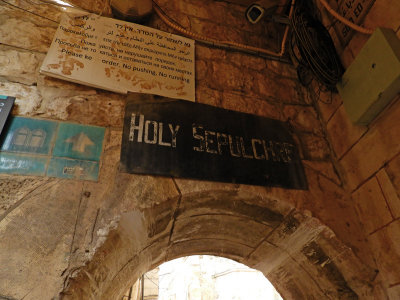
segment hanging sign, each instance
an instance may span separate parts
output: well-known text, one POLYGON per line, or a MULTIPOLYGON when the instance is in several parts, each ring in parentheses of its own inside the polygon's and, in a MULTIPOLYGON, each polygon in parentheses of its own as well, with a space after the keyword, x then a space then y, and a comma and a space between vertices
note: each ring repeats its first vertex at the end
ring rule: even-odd
POLYGON ((9 114, 10 114, 12 108, 15 100, 15 98, 13 97, 8 96, 0 95, 0 134, 1 134, 9 114))
POLYGON ((82 15, 70 15, 64 14, 47 55, 41 67, 41 73, 49 76, 120 93, 135 92, 159 95, 192 101, 195 99, 194 44, 193 40, 136 24, 90 14, 82 15))
POLYGON ((121 171, 131 173, 159 175, 227 182, 280 187, 298 189, 306 189, 307 185, 304 172, 296 146, 285 123, 279 121, 222 109, 206 105, 170 99, 154 100, 149 96, 145 101, 127 103, 125 116, 121 155, 121 171))

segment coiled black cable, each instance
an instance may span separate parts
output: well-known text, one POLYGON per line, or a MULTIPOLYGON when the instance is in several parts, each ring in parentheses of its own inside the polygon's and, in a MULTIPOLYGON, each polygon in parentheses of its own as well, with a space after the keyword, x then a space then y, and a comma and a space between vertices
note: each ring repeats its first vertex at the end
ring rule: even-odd
POLYGON ((319 83, 324 85, 329 91, 336 91, 336 84, 340 79, 344 71, 344 69, 341 63, 329 33, 318 19, 311 14, 312 10, 308 5, 306 6, 299 1, 294 10, 291 20, 292 35, 290 39, 290 46, 292 55, 297 62, 297 72, 300 82, 306 86, 310 84, 313 76, 319 83))

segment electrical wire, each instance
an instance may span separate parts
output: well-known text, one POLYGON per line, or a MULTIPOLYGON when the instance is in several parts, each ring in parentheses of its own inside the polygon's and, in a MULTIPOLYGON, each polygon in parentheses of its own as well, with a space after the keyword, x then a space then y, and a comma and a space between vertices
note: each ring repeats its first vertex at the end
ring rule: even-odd
POLYGON ((336 84, 340 79, 344 71, 329 33, 321 23, 313 17, 309 9, 305 9, 304 2, 300 2, 295 8, 292 18, 290 19, 292 27, 292 36, 290 40, 290 44, 292 56, 298 65, 297 70, 299 81, 305 86, 309 85, 312 81, 312 77, 316 78, 318 82, 322 84, 330 91, 336 91, 336 84))
POLYGON ((325 0, 319 0, 321 3, 330 14, 343 23, 353 29, 361 33, 370 35, 374 32, 373 31, 372 29, 362 27, 353 23, 347 19, 340 15, 334 10, 333 10, 325 0))
MULTIPOLYGON (((188 37, 195 39, 196 41, 221 48, 231 49, 236 50, 240 50, 250 54, 266 55, 272 58, 282 58, 285 52, 285 46, 289 31, 289 25, 286 26, 283 38, 281 43, 281 47, 279 52, 275 52, 270 50, 251 46, 235 42, 229 41, 222 41, 210 38, 188 30, 184 28, 168 16, 161 8, 156 1, 153 0, 154 8, 156 13, 165 24, 182 34, 188 37)), ((296 0, 292 0, 290 8, 289 17, 290 18, 293 12, 295 1, 296 0)))

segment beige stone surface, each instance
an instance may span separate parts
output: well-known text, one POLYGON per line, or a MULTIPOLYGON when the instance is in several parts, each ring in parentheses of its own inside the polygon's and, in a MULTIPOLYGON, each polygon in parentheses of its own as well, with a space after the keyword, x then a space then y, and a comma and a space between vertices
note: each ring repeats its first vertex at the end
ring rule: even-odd
POLYGON ((300 92, 301 88, 297 86, 298 84, 293 80, 285 78, 274 78, 270 76, 266 77, 261 73, 257 73, 254 77, 255 85, 254 87, 259 95, 264 98, 274 100, 281 103, 290 104, 295 104, 304 103, 303 94, 300 92))
POLYGON ((375 280, 377 271, 375 266, 372 265, 368 266, 362 263, 355 255, 351 248, 340 243, 338 239, 332 231, 328 229, 324 229, 317 238, 318 245, 323 252, 329 259, 329 260, 335 264, 341 275, 345 280, 348 286, 361 298, 366 298, 371 297, 372 292, 372 286, 365 283, 375 280))
MULTIPOLYGON (((333 144, 356 141, 358 132, 354 133, 340 111, 332 117, 341 103, 340 97, 334 96, 332 104, 318 103, 321 116, 317 115, 312 98, 297 81, 296 70, 292 66, 235 51, 222 50, 196 43, 197 80, 196 95, 198 102, 290 122, 302 150, 309 189, 304 191, 120 173, 119 164, 125 98, 119 95, 42 76, 37 73, 37 68, 47 50, 57 26, 60 10, 46 5, 32 5, 25 1, 8 0, 13 4, 52 19, 56 22, 1 4, 0 9, 0 93, 18 97, 12 114, 107 127, 98 183, 24 176, 0 175, 0 295, 24 300, 51 299, 115 299, 142 273, 169 259, 192 254, 212 254, 228 257, 262 269, 286 299, 352 299, 355 293, 361 299, 371 299, 371 288, 378 298, 387 294, 396 299, 399 281, 399 220, 393 221, 385 206, 384 195, 394 217, 398 218, 398 196, 400 192, 400 165, 398 136, 399 102, 395 104, 370 125, 369 131, 342 160, 339 169, 331 153, 324 129, 328 120, 335 122, 336 133, 329 137, 333 144), (363 231, 364 226, 368 232, 381 228, 367 238, 363 231), (360 189, 350 199, 350 192, 360 185, 360 189), (375 269, 380 272, 375 279, 375 269)), ((189 29, 208 36, 248 43, 274 49, 280 41, 282 27, 264 23, 254 26, 244 20, 245 7, 208 0, 166 1, 158 1, 173 18, 189 29)), ((91 11, 109 13, 108 3, 100 0, 72 1, 91 11)), ((175 32, 154 16, 149 25, 171 32, 175 32)), ((342 55, 345 67, 353 60, 349 46, 342 55)), ((370 18, 375 18, 385 5, 377 2, 370 18)), ((389 14, 387 22, 395 21, 397 5, 389 14)), ((352 44, 354 49, 361 46, 362 40, 356 38, 352 44)), ((331 96, 322 94, 320 99, 325 101, 331 96)))
POLYGON ((350 46, 347 46, 343 51, 340 56, 342 64, 346 70, 351 64, 354 61, 355 55, 353 54, 350 46))
POLYGON ((366 126, 354 125, 350 120, 345 110, 342 104, 330 120, 327 126, 327 128, 333 148, 337 157, 340 159, 362 136, 368 129, 366 126))
MULTIPOLYGON (((348 44, 346 48, 347 49, 348 48, 351 52, 353 57, 356 58, 363 47, 368 40, 369 39, 369 35, 357 32, 355 32, 352 38, 348 44)), ((375 25, 374 27, 370 27, 372 28, 376 28, 375 25)))
POLYGON ((176 219, 195 217, 209 214, 218 216, 219 215, 232 216, 251 219, 258 222, 273 228, 279 225, 283 219, 282 212, 287 213, 287 208, 282 208, 282 205, 276 204, 273 200, 255 195, 251 195, 247 190, 241 191, 243 192, 232 190, 234 191, 213 191, 193 194, 182 197, 182 199, 176 214, 176 219), (226 205, 227 199, 231 205, 227 207, 226 205))
POLYGON ((297 136, 299 137, 302 149, 302 152, 304 156, 303 159, 310 160, 323 161, 329 158, 330 153, 329 146, 326 139, 322 136, 319 136, 311 133, 305 132, 300 132, 297 136))
POLYGON ((18 176, 14 176, 11 179, 8 175, 0 174, 0 190, 2 191, 0 195, 0 219, 2 219, 16 206, 21 202, 24 201, 24 198, 51 179, 47 178, 36 177, 18 176))
POLYGON ((389 299, 396 299, 400 298, 400 284, 396 284, 398 285, 393 286, 388 289, 389 297, 389 299))
POLYGON ((358 299, 357 295, 348 285, 342 274, 338 268, 335 261, 330 258, 319 245, 317 241, 313 241, 303 247, 300 254, 299 252, 293 257, 297 264, 301 266, 305 272, 317 282, 327 299, 358 299))
POLYGON ((400 226, 400 220, 396 220, 385 227, 376 232, 369 237, 369 240, 374 250, 374 254, 378 268, 386 286, 394 285, 400 283, 400 257, 399 253, 400 241, 400 237, 398 233, 400 226))
POLYGON ((308 168, 321 175, 339 186, 342 184, 337 171, 335 167, 332 163, 333 162, 325 161, 320 161, 302 160, 304 168, 308 168))
POLYGON ((38 17, 15 8, 11 8, 3 3, 0 6, 0 39, 1 43, 9 46, 46 53, 51 43, 54 34, 58 23, 47 20, 47 19, 38 17))
POLYGON ((176 243, 172 243, 168 251, 167 261, 172 259, 190 255, 193 253, 200 254, 198 255, 204 254, 220 256, 225 257, 242 263, 243 258, 247 256, 253 249, 245 245, 233 242, 228 241, 224 241, 212 239, 198 239, 196 240, 190 240, 176 243))
POLYGON ((317 113, 313 107, 297 106, 287 105, 283 108, 284 120, 288 121, 292 128, 297 131, 311 132, 317 135, 322 135, 322 131, 321 124, 318 118, 317 113))
POLYGON ((10 47, 4 46, 0 46, 0 77, 4 78, 9 81, 13 82, 17 82, 28 85, 32 85, 38 81, 38 71, 39 65, 44 58, 44 54, 26 51, 22 51, 18 49, 10 47))
POLYGON ((387 173, 385 169, 381 169, 377 174, 376 176, 381 189, 386 201, 387 201, 389 209, 394 218, 399 218, 400 216, 400 200, 395 188, 387 173))
POLYGON ((400 143, 398 143, 400 136, 400 131, 397 130, 400 120, 398 117, 400 112, 400 102, 397 101, 392 107, 390 111, 386 111, 376 123, 375 122, 366 135, 341 159, 341 163, 346 173, 348 186, 350 190, 354 190, 358 186, 366 179, 378 170, 387 162, 391 160, 394 156, 400 152, 400 143))
POLYGON ((395 32, 400 26, 400 20, 396 16, 400 15, 400 7, 398 4, 394 3, 389 0, 381 0, 379 5, 373 5, 370 10, 368 14, 365 18, 364 23, 365 26, 371 28, 381 27, 393 29, 395 32))
POLYGON ((314 292, 313 299, 329 299, 322 289, 318 286, 313 278, 308 273, 304 271, 300 271, 301 269, 300 265, 294 260, 290 259, 283 264, 272 274, 270 273, 267 277, 271 283, 278 287, 277 289, 281 296, 285 299, 308 299, 307 291, 312 289, 314 292), (300 276, 303 280, 297 280, 300 276))
POLYGON ((264 117, 273 119, 282 120, 282 114, 278 104, 269 102, 262 99, 257 98, 253 97, 249 97, 245 94, 239 93, 235 93, 228 91, 222 94, 222 98, 221 102, 220 107, 231 110, 239 111, 264 117))
POLYGON ((377 179, 373 177, 352 194, 352 196, 356 204, 359 215, 362 216, 362 224, 365 231, 368 234, 376 230, 392 221, 392 217, 387 203, 377 179))
POLYGON ((273 228, 259 223, 252 220, 234 216, 220 215, 216 215, 208 214, 210 215, 187 217, 189 218, 178 218, 175 222, 174 232, 171 237, 171 241, 176 242, 193 239, 200 239, 209 238, 217 240, 224 240, 231 241, 235 243, 240 243, 249 247, 256 247, 258 243, 260 243, 267 234, 271 232, 273 228), (213 230, 217 228, 219 230, 213 230))
POLYGON ((17 83, 7 82, 0 82, 0 88, 3 94, 12 96, 16 98, 12 112, 13 114, 24 115, 31 115, 33 111, 34 111, 40 106, 42 99, 37 87, 35 86, 22 85, 17 83))
POLYGON ((390 161, 385 169, 396 191, 397 195, 400 195, 400 156, 398 155, 391 161, 390 161))
POLYGON ((342 100, 338 93, 326 92, 321 91, 318 102, 318 108, 321 115, 322 120, 327 124, 331 119, 334 114, 341 105, 342 104, 342 100))
POLYGON ((29 196, 8 212, 1 222, 0 233, 2 240, 0 244, 0 262, 3 270, 0 274, 0 290, 12 298, 39 299, 37 298, 49 299, 59 292, 63 285, 59 280, 60 274, 67 268, 70 251, 70 244, 74 234, 75 218, 79 205, 82 189, 82 183, 56 179, 47 181, 31 192, 29 196))

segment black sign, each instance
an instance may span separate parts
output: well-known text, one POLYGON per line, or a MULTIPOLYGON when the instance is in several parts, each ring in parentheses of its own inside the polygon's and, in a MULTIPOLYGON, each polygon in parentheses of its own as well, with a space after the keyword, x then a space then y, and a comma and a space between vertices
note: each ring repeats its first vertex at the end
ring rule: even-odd
POLYGON ((2 131, 6 122, 8 116, 11 110, 15 100, 15 98, 13 97, 6 96, 0 95, 0 135, 2 131))
POLYGON ((146 96, 146 101, 128 101, 125 114, 121 156, 121 171, 130 173, 149 174, 227 182, 280 187, 298 189, 307 189, 307 184, 303 168, 295 144, 285 123, 279 121, 222 109, 206 105, 164 98, 155 101, 151 96, 146 96))

